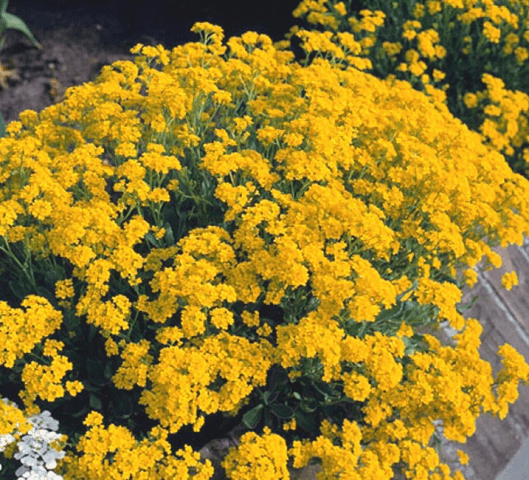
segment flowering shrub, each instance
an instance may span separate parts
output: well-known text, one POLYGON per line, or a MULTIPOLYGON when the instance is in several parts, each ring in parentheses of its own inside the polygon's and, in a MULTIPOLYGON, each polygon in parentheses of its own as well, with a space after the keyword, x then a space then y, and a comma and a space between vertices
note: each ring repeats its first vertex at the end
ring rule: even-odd
MULTIPOLYGON (((286 467, 321 462, 321 478, 391 478, 397 469, 411 478, 463 478, 442 464, 431 443, 437 423, 442 422, 446 438, 462 441, 474 433, 476 418, 485 411, 504 419, 522 381, 529 382, 529 367, 510 345, 499 349, 504 365, 496 374, 478 353, 481 329, 477 320, 464 318, 458 309, 463 284, 477 281, 476 266, 484 256, 487 269, 502 263, 492 246, 520 243, 529 229, 529 181, 511 171, 501 154, 483 144, 482 138, 406 82, 381 80, 321 56, 305 67, 295 62, 292 52, 274 47, 268 37, 251 32, 224 42, 221 28, 207 24, 194 25, 203 41, 173 48, 135 46, 136 62, 120 61, 104 68, 96 81, 68 89, 64 101, 37 113, 25 110, 0 142, 0 246, 2 263, 0 317, 0 391, 23 402, 27 415, 46 409, 60 422, 67 452, 55 471, 66 479, 210 479, 214 469, 195 452, 205 440, 228 430, 235 421, 250 429, 222 465, 230 479, 287 479, 286 467), (446 345, 423 330, 447 323, 459 333, 446 345)), ((22 413, 11 409, 1 424, 0 434, 11 434, 22 413)))
POLYGON ((499 1, 464 0, 421 0, 417 1, 367 0, 358 2, 329 0, 303 0, 294 12, 295 16, 324 31, 311 33, 311 44, 340 43, 346 38, 374 74, 382 78, 394 77, 408 81, 416 88, 447 104, 451 112, 473 129, 481 132, 488 144, 504 154, 514 170, 529 176, 529 125, 527 119, 529 112, 529 2, 516 0, 499 1))

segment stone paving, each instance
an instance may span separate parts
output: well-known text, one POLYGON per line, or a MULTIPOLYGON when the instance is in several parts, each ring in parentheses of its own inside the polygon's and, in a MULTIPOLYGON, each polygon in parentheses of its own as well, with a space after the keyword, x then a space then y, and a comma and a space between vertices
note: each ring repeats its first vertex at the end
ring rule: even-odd
MULTIPOLYGON (((523 247, 512 246, 505 250, 495 250, 502 256, 503 264, 501 269, 481 274, 479 283, 466 296, 479 295, 478 300, 472 309, 466 312, 466 316, 478 319, 483 327, 481 351, 482 357, 489 361, 496 372, 501 365, 496 353, 498 347, 506 343, 513 345, 529 364, 529 242, 527 238, 523 247), (509 292, 500 286, 503 272, 516 270, 520 283, 509 292)), ((519 398, 511 407, 507 418, 502 421, 489 415, 484 415, 478 419, 476 432, 465 445, 451 444, 446 447, 449 451, 458 448, 468 453, 470 460, 468 467, 462 470, 468 480, 494 480, 515 455, 525 439, 529 438, 529 387, 521 385, 519 389, 519 398)), ((512 480, 520 480, 524 477, 513 478, 512 480)))

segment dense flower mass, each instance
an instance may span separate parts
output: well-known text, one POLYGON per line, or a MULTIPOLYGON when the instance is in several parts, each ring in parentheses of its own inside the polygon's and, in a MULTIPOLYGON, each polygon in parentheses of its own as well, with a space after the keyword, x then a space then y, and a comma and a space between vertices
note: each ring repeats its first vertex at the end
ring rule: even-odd
MULTIPOLYGON (((302 0, 294 12, 294 16, 304 20, 310 26, 324 32, 311 32, 311 39, 307 41, 305 32, 296 27, 291 31, 311 46, 317 37, 325 39, 327 54, 339 49, 336 45, 354 45, 353 51, 360 56, 364 66, 381 78, 393 77, 405 80, 415 87, 449 106, 450 111, 473 129, 482 133, 486 142, 505 155, 513 169, 529 176, 528 116, 529 112, 529 3, 525 0, 467 0, 463 1, 445 0, 394 1, 390 0, 361 0, 357 2, 329 0, 302 0)), ((338 55, 343 60, 358 67, 358 57, 352 62, 346 57, 338 55)))
MULTIPOLYGON (((450 114, 447 107, 397 79, 381 80, 363 72, 362 58, 352 38, 343 35, 340 47, 311 32, 303 32, 316 58, 305 67, 294 61, 294 54, 252 31, 224 42, 221 28, 207 24, 194 25, 203 41, 168 49, 137 45, 135 62, 120 61, 106 67, 95 82, 68 89, 64 101, 39 113, 24 111, 0 142, 0 247, 4 298, 0 306, 0 337, 10 335, 0 362, 9 374, 0 386, 17 392, 28 413, 45 407, 61 420, 70 448, 56 469, 65 479, 209 479, 214 467, 191 448, 187 439, 235 416, 250 429, 222 464, 229 479, 289 478, 287 468, 321 462, 321 478, 392 478, 398 468, 409 478, 463 478, 443 464, 431 444, 436 422, 442 422, 448 439, 463 441, 474 432, 476 418, 485 411, 504 418, 522 380, 529 383, 529 368, 508 345, 500 351, 504 366, 496 375, 479 354, 481 326, 475 319, 464 319, 458 308, 463 284, 475 282, 475 270, 484 256, 487 269, 502 263, 492 246, 520 243, 529 231, 529 181, 512 171, 501 154, 450 114), (451 344, 442 344, 432 333, 445 321, 458 332, 451 344)), ((13 434, 22 412, 12 408, 0 425, 0 435, 13 434)), ((383 15, 366 13, 357 29, 375 31, 383 15)), ((426 52, 437 40, 433 33, 422 40, 426 52)), ((512 274, 504 281, 513 286, 517 278, 512 274)))

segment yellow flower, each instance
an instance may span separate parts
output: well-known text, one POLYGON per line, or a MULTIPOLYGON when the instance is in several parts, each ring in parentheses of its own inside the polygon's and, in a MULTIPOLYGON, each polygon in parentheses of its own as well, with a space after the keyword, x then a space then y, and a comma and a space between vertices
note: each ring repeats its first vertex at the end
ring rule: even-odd
MULTIPOLYGON (((300 467, 317 458, 326 477, 392 478, 396 462, 410 479, 449 475, 429 444, 438 419, 444 423, 446 437, 463 442, 473 432, 480 411, 503 416, 517 395, 518 380, 528 380, 527 367, 507 348, 503 348, 504 367, 495 380, 491 366, 479 356, 481 326, 477 321, 464 318, 456 309, 462 293, 455 283, 458 264, 469 285, 478 279, 473 267, 486 255, 494 265, 500 261, 481 234, 505 244, 520 240, 529 229, 528 184, 512 172, 501 155, 526 141, 529 100, 523 92, 508 91, 501 79, 484 74, 485 91, 464 95, 467 108, 483 107, 485 118, 479 134, 467 129, 447 111, 445 90, 425 83, 442 81, 445 74, 434 65, 448 53, 438 14, 443 11, 465 26, 485 16, 485 35, 502 37, 520 60, 526 54, 503 27, 517 22, 504 8, 468 9, 459 0, 422 2, 413 13, 422 20, 408 19, 398 28, 403 42, 384 42, 384 13, 365 10, 345 21, 345 2, 303 0, 296 12, 327 31, 297 31, 312 59, 305 67, 265 36, 251 31, 224 44, 221 28, 205 23, 194 25, 202 40, 168 50, 138 45, 136 62, 118 62, 104 69, 98 81, 71 89, 63 102, 38 114, 22 114, 20 130, 1 140, 0 233, 6 261, 11 247, 34 261, 73 267, 56 278, 55 292, 62 308, 95 327, 105 337, 105 352, 120 364, 112 374, 116 388, 139 389, 139 403, 159 429, 141 443, 125 427, 104 427, 101 415, 87 418, 89 428, 63 466, 71 478, 209 478, 214 472, 188 447, 172 454, 165 438, 188 425, 198 432, 217 411, 234 416, 269 380, 271 368, 284 368, 292 382, 323 381, 361 405, 359 422, 327 420, 311 439, 288 446, 278 433, 249 434, 225 461, 232 478, 288 478, 288 455, 300 467), (412 351, 422 323, 446 320, 459 332, 447 346, 431 335, 423 335, 424 351, 412 351), (383 81, 359 69, 385 63, 396 75, 383 81), (427 95, 398 78, 411 78, 427 95)), ((0 302, 0 363, 11 369, 30 352, 58 357, 48 366, 25 361, 22 396, 28 406, 40 395, 50 399, 80 392, 81 382, 64 380, 70 364, 58 352, 83 339, 76 335, 63 344, 48 338, 61 327, 62 317, 43 300, 28 296, 19 309, 0 302)), ((463 33, 463 45, 479 53, 479 43, 463 33)))
POLYGON ((145 387, 146 385, 149 366, 153 362, 153 357, 147 353, 150 347, 150 343, 146 340, 143 340, 138 343, 128 343, 122 351, 121 356, 124 360, 112 378, 115 385, 121 389, 130 390, 136 386, 145 387))
POLYGON ((65 299, 73 297, 75 292, 74 293, 73 283, 72 279, 66 279, 64 280, 60 280, 56 282, 55 289, 56 294, 57 298, 61 299, 65 299))
POLYGON ((437 13, 442 11, 442 5, 440 1, 434 0, 429 0, 428 2, 427 0, 427 5, 429 14, 433 16, 437 13))
POLYGON ((523 64, 529 57, 529 53, 527 49, 528 48, 521 47, 517 47, 514 51, 518 64, 523 64))
POLYGON ((251 312, 245 311, 241 313, 242 322, 243 321, 247 326, 252 327, 256 327, 260 325, 259 311, 251 312))
POLYGON ((66 389, 71 396, 75 396, 79 393, 84 390, 84 387, 82 383, 78 381, 70 382, 72 381, 67 381, 65 385, 66 389))
POLYGON ((119 353, 119 348, 117 343, 110 337, 108 337, 105 342, 105 349, 107 356, 111 356, 120 354, 119 353))
POLYGON ((473 269, 466 269, 463 274, 467 285, 471 288, 477 283, 478 279, 478 273, 473 269))
POLYGON ((217 328, 225 330, 234 323, 233 313, 228 310, 224 308, 215 308, 210 311, 210 320, 212 324, 217 328))
MULTIPOLYGON (((26 402, 31 402, 38 397, 44 400, 52 402, 56 399, 64 396, 65 392, 62 384, 62 380, 66 372, 73 369, 73 365, 65 356, 55 355, 50 365, 40 365, 35 362, 30 362, 25 365, 22 372, 21 378, 25 385, 25 389, 21 394, 26 402)), ((76 383, 74 389, 76 389, 80 386, 76 383)))
POLYGON ((355 372, 350 372, 352 373, 342 375, 342 379, 344 383, 344 393, 351 399, 357 401, 362 401, 366 400, 369 396, 372 390, 372 388, 367 377, 364 376, 355 372))
POLYGON ((283 424, 283 430, 288 431, 296 430, 297 426, 297 423, 295 418, 294 418, 289 421, 283 424))
POLYGON ((291 477, 287 468, 288 455, 287 457, 287 446, 285 440, 278 435, 274 434, 267 428, 265 428, 261 437, 253 432, 248 432, 241 437, 239 446, 231 450, 222 462, 223 467, 226 471, 230 479, 237 480, 285 480, 291 477))
POLYGON ((409 337, 413 336, 414 332, 412 327, 406 323, 402 323, 399 329, 396 334, 399 337, 409 337))
POLYGON ((83 422, 83 424, 89 427, 102 425, 103 421, 103 417, 100 413, 93 411, 92 412, 88 414, 83 422))
POLYGON ((483 33, 486 38, 492 43, 499 43, 501 35, 501 30, 495 27, 488 21, 484 23, 483 29, 483 33))
POLYGON ((516 272, 512 271, 510 272, 504 273, 501 280, 502 284, 503 287, 507 290, 511 290, 513 286, 514 286, 518 285, 518 278, 516 272))
POLYGON ((469 457, 465 452, 461 450, 457 450, 457 454, 459 459, 459 462, 463 465, 467 465, 469 461, 469 457))
POLYGON ((382 47, 386 53, 390 56, 394 56, 400 53, 402 49, 402 44, 398 42, 389 42, 385 41, 387 42, 383 42, 382 47))
POLYGON ((64 348, 64 343, 59 341, 48 339, 46 339, 44 343, 43 354, 43 355, 51 357, 55 355, 64 348))
POLYGON ((334 8, 337 13, 342 16, 344 16, 348 13, 347 12, 344 2, 339 2, 335 4, 334 3, 334 8))
POLYGON ((504 344, 498 348, 498 354, 502 359, 503 369, 498 375, 498 379, 511 378, 520 379, 527 383, 529 379, 529 368, 523 356, 519 353, 509 344, 504 344))
POLYGON ((433 72, 433 77, 436 82, 442 81, 445 78, 446 74, 440 70, 434 69, 433 72))
POLYGON ((37 344, 60 328, 62 321, 62 315, 53 308, 46 299, 31 295, 23 300, 21 304, 22 309, 11 309, 6 302, 0 302, 0 348, 0 363, 9 368, 13 367, 16 360, 21 358, 26 354, 32 351, 37 344))
POLYGON ((115 150, 114 152, 116 156, 117 155, 129 158, 133 158, 137 157, 137 146, 132 142, 122 142, 115 150))
POLYGON ((469 108, 476 108, 478 104, 478 98, 475 94, 471 93, 466 93, 464 96, 464 102, 468 109, 469 108))
POLYGON ((416 4, 414 8, 413 13, 414 18, 418 19, 418 20, 425 16, 425 6, 422 4, 416 4))

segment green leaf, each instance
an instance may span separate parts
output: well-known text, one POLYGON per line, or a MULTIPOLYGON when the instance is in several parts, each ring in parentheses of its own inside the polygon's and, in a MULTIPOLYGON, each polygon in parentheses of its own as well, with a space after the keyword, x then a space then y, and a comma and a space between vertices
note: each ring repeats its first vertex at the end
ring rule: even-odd
POLYGON ((294 410, 288 406, 283 404, 270 404, 270 409, 274 415, 282 419, 289 419, 293 417, 294 415, 294 410))
POLYGON ((273 418, 269 410, 267 409, 263 410, 264 413, 264 417, 263 422, 264 422, 264 426, 269 427, 271 428, 273 425, 273 418))
POLYGON ((171 246, 175 244, 175 240, 173 230, 171 226, 167 221, 164 226, 165 230, 165 234, 164 239, 165 240, 167 244, 171 246))
POLYGON ((41 44, 35 38, 25 23, 18 17, 12 14, 6 12, 3 14, 3 18, 5 21, 8 29, 14 29, 18 30, 27 36, 35 47, 39 49, 43 48, 41 44))
POLYGON ((102 387, 108 384, 109 382, 105 377, 104 373, 105 369, 105 364, 100 360, 95 360, 88 358, 86 362, 88 377, 90 383, 97 386, 102 387))
POLYGON ((47 269, 44 273, 45 283, 55 285, 56 282, 61 279, 64 279, 66 275, 63 267, 59 265, 56 265, 52 268, 47 269))
POLYGON ((0 36, 1 40, 0 47, 3 46, 3 39, 5 32, 7 29, 7 21, 2 17, 4 16, 0 16, 0 36))
POLYGON ((102 409, 102 402, 100 398, 93 394, 90 394, 90 398, 89 402, 90 408, 94 410, 98 410, 98 411, 102 409))
POLYGON ((320 301, 319 299, 315 297, 311 297, 308 302, 307 305, 307 309, 310 311, 312 311, 316 309, 320 303, 320 301))
POLYGON ((290 380, 286 371, 286 370, 281 367, 273 368, 270 374, 269 381, 269 388, 271 392, 279 392, 284 391, 285 387, 290 383, 290 380))
POLYGON ((405 308, 406 302, 401 302, 390 309, 384 310, 381 312, 379 314, 376 318, 376 322, 385 321, 394 318, 399 318, 402 314, 403 313, 405 308))
POLYGON ((111 380, 111 379, 113 375, 112 369, 110 363, 106 363, 105 365, 104 372, 104 376, 107 380, 111 380))
POLYGON ((146 239, 147 243, 153 247, 158 247, 158 242, 152 233, 153 232, 148 232, 145 236, 145 241, 146 239))
POLYGON ((300 406, 301 410, 307 413, 311 413, 318 409, 319 403, 309 392, 306 392, 303 396, 303 400, 300 404, 300 406))
POLYGON ((21 299, 25 298, 28 295, 36 292, 33 292, 29 284, 21 277, 20 277, 15 280, 9 281, 8 284, 11 291, 16 298, 21 299))
POLYGON ((82 409, 75 413, 71 414, 72 417, 77 418, 81 417, 87 414, 90 410, 91 409, 87 406, 86 406, 82 408, 82 409))
POLYGON ((97 333, 97 329, 92 325, 89 325, 88 340, 89 343, 92 343, 97 333))
POLYGON ((300 411, 296 411, 294 417, 296 421, 297 426, 298 426, 302 429, 310 434, 314 434, 319 432, 319 427, 318 422, 315 416, 310 414, 305 413, 300 411))
POLYGON ((262 415, 263 407, 261 403, 244 414, 242 420, 245 426, 250 429, 254 429, 258 424, 261 419, 262 415))
POLYGON ((88 382, 85 383, 87 384, 83 384, 84 390, 88 392, 97 392, 101 389, 99 387, 95 386, 88 382))
POLYGON ((263 401, 265 405, 268 405, 269 403, 269 401, 272 395, 272 392, 268 391, 266 391, 263 395, 263 401))
POLYGON ((318 383, 314 383, 314 389, 323 395, 324 399, 326 400, 330 398, 334 398, 338 392, 328 384, 321 383, 317 384, 318 383))
POLYGON ((113 397, 112 409, 114 416, 121 419, 128 419, 132 415, 134 410, 132 401, 129 395, 124 394, 117 392, 111 396, 113 397))
POLYGON ((368 322, 366 321, 362 321, 357 335, 358 337, 362 338, 368 327, 368 322))
POLYGON ((36 290, 36 294, 47 299, 48 301, 53 302, 56 297, 55 296, 50 290, 42 286, 38 285, 37 284, 36 290))
POLYGON ((2 115, 0 111, 0 138, 4 137, 6 132, 6 126, 2 115))

